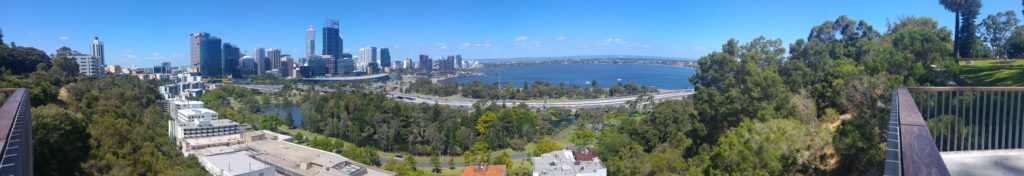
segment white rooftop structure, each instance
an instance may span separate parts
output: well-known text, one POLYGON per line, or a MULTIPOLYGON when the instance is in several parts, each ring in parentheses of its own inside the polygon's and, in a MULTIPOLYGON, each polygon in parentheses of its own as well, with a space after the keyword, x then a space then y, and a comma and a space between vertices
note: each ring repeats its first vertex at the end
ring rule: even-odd
POLYGON ((188 109, 177 109, 175 117, 179 122, 199 122, 215 120, 219 119, 218 113, 209 109, 203 108, 192 108, 188 109))
POLYGON ((533 176, 607 176, 607 169, 604 167, 599 158, 595 157, 590 161, 583 161, 577 160, 572 150, 561 150, 543 154, 541 156, 532 158, 533 166, 533 176))
POLYGON ((199 156, 198 158, 205 169, 215 176, 271 176, 276 175, 274 167, 254 159, 248 155, 251 152, 243 151, 206 156, 199 156))
POLYGON ((396 174, 385 170, 362 164, 336 154, 292 143, 272 140, 263 140, 245 143, 246 146, 256 153, 252 156, 256 159, 277 167, 279 173, 283 173, 286 175, 304 175, 327 176, 390 176, 396 174))

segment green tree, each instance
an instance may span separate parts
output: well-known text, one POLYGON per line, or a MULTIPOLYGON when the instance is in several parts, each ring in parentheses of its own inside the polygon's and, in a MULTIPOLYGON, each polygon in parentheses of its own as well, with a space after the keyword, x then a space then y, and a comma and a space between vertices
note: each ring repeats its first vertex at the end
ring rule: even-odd
POLYGON ((450 169, 454 170, 455 168, 455 159, 453 158, 449 158, 448 163, 449 169, 450 169))
POLYGON ((542 154, 558 150, 562 148, 562 146, 548 138, 544 138, 537 141, 534 149, 532 152, 533 156, 539 156, 542 154))
POLYGON ((977 35, 977 30, 978 26, 975 22, 980 12, 982 5, 981 0, 964 0, 963 7, 960 18, 961 22, 960 27, 957 32, 959 36, 957 40, 954 41, 958 43, 956 46, 959 50, 960 57, 978 57, 978 53, 974 53, 978 50, 977 46, 980 46, 981 41, 977 35))
POLYGON ((983 19, 979 25, 980 29, 978 32, 982 40, 988 43, 992 47, 995 57, 1002 57, 1006 59, 1007 55, 1006 51, 1007 47, 1006 42, 1010 37, 1014 29, 1020 21, 1015 12, 1016 11, 1010 10, 1005 12, 999 12, 995 14, 988 15, 985 19, 983 19))
POLYGON ((955 14, 954 22, 955 20, 954 39, 954 43, 953 47, 954 49, 953 53, 955 62, 959 62, 960 55, 959 52, 959 46, 961 38, 960 35, 962 33, 961 28, 961 14, 964 9, 966 9, 966 4, 968 0, 939 0, 939 3, 947 10, 955 14))
POLYGON ((79 164, 87 159, 91 147, 87 142, 91 137, 86 130, 86 126, 82 121, 81 115, 73 113, 52 104, 48 105, 32 108, 33 143, 35 155, 33 166, 37 175, 82 175, 79 164))
POLYGON ((1013 58, 1019 58, 1024 57, 1024 27, 1018 26, 1014 30, 1007 42, 1007 53, 1008 57, 1013 58))
POLYGON ((799 171, 798 169, 811 167, 806 161, 823 156, 813 153, 808 155, 807 151, 819 150, 813 141, 827 141, 829 136, 825 133, 810 126, 805 125, 798 121, 789 119, 775 119, 762 122, 756 121, 746 121, 736 128, 730 130, 723 135, 711 156, 712 167, 711 175, 729 174, 748 175, 785 175, 799 171))
POLYGON ((441 169, 440 167, 441 161, 437 154, 432 154, 430 160, 432 167, 433 167, 432 172, 437 173, 441 173, 441 169))
POLYGON ((578 126, 569 137, 569 141, 576 145, 576 147, 582 148, 583 147, 587 145, 593 141, 596 140, 596 135, 593 130, 583 125, 578 125, 578 126))
POLYGON ((300 132, 296 132, 295 136, 294 134, 294 140, 297 142, 295 143, 299 143, 301 144, 304 140, 304 135, 300 132))
POLYGON ((478 133, 482 135, 485 135, 488 129, 488 125, 490 125, 490 121, 491 122, 497 119, 497 117, 493 112, 487 111, 489 112, 486 112, 481 116, 478 119, 475 127, 478 133))
POLYGON ((414 155, 413 155, 409 153, 405 153, 405 164, 412 168, 413 171, 417 170, 416 166, 417 162, 414 155))

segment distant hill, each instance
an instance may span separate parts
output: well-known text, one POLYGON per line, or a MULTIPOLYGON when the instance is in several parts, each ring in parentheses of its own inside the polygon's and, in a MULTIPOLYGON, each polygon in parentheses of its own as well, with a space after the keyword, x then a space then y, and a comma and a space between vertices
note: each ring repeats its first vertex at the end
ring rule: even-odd
POLYGON ((650 56, 628 55, 577 55, 575 56, 565 56, 543 57, 526 57, 504 58, 491 58, 479 59, 478 61, 486 63, 489 62, 498 62, 521 61, 535 61, 558 60, 569 60, 592 59, 649 59, 672 60, 676 60, 695 61, 696 59, 689 58, 675 57, 650 56))

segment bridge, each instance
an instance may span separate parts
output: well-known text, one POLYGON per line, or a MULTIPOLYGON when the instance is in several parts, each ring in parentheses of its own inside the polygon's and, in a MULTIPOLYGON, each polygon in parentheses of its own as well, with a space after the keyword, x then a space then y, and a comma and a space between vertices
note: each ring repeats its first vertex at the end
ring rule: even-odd
POLYGON ((1008 175, 1024 175, 1024 103, 1024 87, 907 87, 894 89, 892 93, 892 102, 886 137, 886 155, 884 175, 985 175, 989 176, 1008 175))
POLYGON ((33 159, 31 117, 28 88, 5 88, 7 89, 0 89, 0 97, 7 98, 0 109, 0 144, 2 144, 2 148, 0 148, 0 175, 33 175, 33 159))

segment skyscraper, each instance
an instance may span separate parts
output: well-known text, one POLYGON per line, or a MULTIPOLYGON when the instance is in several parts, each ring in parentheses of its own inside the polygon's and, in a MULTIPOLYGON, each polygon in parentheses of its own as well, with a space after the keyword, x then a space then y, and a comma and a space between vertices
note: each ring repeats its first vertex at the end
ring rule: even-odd
POLYGON ((223 75, 223 58, 221 44, 221 38, 210 36, 206 38, 199 41, 199 45, 200 61, 199 71, 200 69, 200 75, 210 77, 218 77, 223 75))
POLYGON ((256 62, 256 66, 255 71, 254 69, 256 75, 262 74, 267 70, 264 68, 268 68, 270 63, 266 60, 265 52, 264 48, 260 47, 258 47, 254 49, 253 58, 256 62))
POLYGON ((209 38, 211 34, 204 32, 196 32, 198 33, 194 33, 190 34, 190 66, 193 67, 199 67, 201 59, 200 47, 201 41, 209 38))
POLYGON ((102 67, 105 63, 104 54, 104 50, 103 43, 97 39, 99 37, 95 37, 91 44, 91 55, 97 59, 98 60, 98 64, 102 67))
POLYGON ((254 74, 254 73, 257 69, 258 65, 256 60, 253 57, 249 56, 245 56, 240 59, 239 64, 240 62, 239 68, 242 77, 247 77, 250 75, 254 74))
POLYGON ((354 70, 355 72, 355 69, 354 62, 352 58, 340 58, 342 59, 337 59, 337 64, 338 62, 336 69, 338 70, 335 72, 338 76, 347 75, 351 75, 354 70))
POLYGON ((309 25, 309 26, 306 31, 306 57, 307 59, 312 58, 315 53, 315 31, 312 25, 309 25))
POLYGON ((234 78, 241 78, 241 73, 238 68, 239 62, 241 55, 240 48, 230 43, 224 43, 222 48, 223 64, 223 74, 226 76, 230 76, 234 78))
POLYGON ((365 72, 365 65, 364 61, 367 57, 368 48, 360 48, 359 50, 359 54, 358 56, 354 58, 354 62, 355 66, 357 72, 365 72))
POLYGON ((279 69, 281 68, 281 64, 280 60, 282 56, 280 49, 275 48, 271 48, 267 50, 267 62, 270 63, 268 68, 264 68, 267 70, 279 69))
POLYGON ((355 60, 356 64, 356 69, 359 71, 365 72, 369 70, 365 69, 372 63, 378 63, 379 61, 378 55, 378 51, 377 47, 368 47, 364 48, 360 48, 360 54, 357 60, 355 60))
POLYGON ((432 61, 429 57, 430 56, 421 54, 420 56, 419 54, 419 62, 420 74, 429 76, 431 74, 432 64, 433 66, 432 61))
POLYGON ((454 68, 459 69, 460 69, 464 68, 463 61, 461 55, 455 55, 455 64, 454 68))
POLYGON ((340 35, 340 27, 338 19, 326 19, 325 22, 322 32, 323 32, 323 44, 322 55, 330 55, 336 58, 340 58, 343 51, 343 46, 342 39, 340 35))
POLYGON ((380 54, 379 63, 383 71, 383 68, 388 68, 392 66, 391 55, 390 57, 389 49, 387 48, 381 48, 380 50, 380 54))

